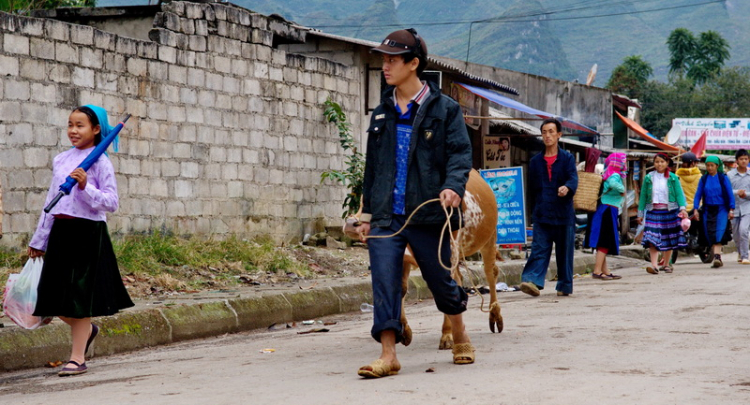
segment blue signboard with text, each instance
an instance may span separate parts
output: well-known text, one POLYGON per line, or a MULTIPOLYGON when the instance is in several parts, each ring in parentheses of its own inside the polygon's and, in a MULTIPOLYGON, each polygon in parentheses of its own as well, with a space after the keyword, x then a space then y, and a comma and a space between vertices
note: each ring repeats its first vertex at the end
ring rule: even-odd
POLYGON ((495 196, 498 211, 497 244, 525 244, 527 240, 526 232, 525 197, 522 167, 511 167, 479 171, 481 175, 490 186, 495 196))

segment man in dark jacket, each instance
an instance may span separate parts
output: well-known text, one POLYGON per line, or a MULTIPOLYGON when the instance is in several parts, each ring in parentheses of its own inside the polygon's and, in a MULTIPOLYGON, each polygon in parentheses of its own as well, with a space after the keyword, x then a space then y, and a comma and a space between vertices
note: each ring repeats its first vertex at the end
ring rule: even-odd
POLYGON ((529 164, 527 199, 533 210, 533 238, 530 256, 523 270, 521 290, 529 295, 539 296, 544 286, 554 242, 556 256, 558 281, 556 288, 558 296, 569 296, 573 290, 573 264, 575 229, 575 215, 573 207, 573 199, 578 183, 575 159, 571 153, 559 148, 558 141, 562 134, 560 121, 553 119, 546 119, 541 125, 542 139, 545 145, 545 151, 533 157, 529 164))
MULTIPOLYGON (((407 217, 423 202, 439 197, 442 206, 459 208, 471 166, 471 146, 459 104, 441 93, 437 86, 418 80, 427 63, 426 44, 413 29, 392 32, 374 51, 382 54, 384 76, 390 87, 385 90, 381 104, 373 111, 368 136, 361 222, 358 230, 363 237, 372 236, 368 241, 371 265, 374 302, 374 321, 371 336, 382 344, 381 358, 357 370, 360 377, 375 378, 396 374, 401 368, 396 356, 395 344, 403 341, 403 327, 400 320, 402 297, 401 281, 405 248, 410 245, 423 277, 431 290, 439 310, 447 314, 452 324, 454 343, 454 363, 465 364, 474 362, 474 350, 464 326, 461 313, 466 309, 467 295, 450 276, 450 272, 441 267, 438 252, 443 263, 450 263, 451 252, 448 234, 440 245, 441 229, 447 218, 439 203, 430 203, 419 209, 399 235, 390 237, 406 224, 407 217)), ((453 214, 452 222, 457 225, 457 215, 453 214)))

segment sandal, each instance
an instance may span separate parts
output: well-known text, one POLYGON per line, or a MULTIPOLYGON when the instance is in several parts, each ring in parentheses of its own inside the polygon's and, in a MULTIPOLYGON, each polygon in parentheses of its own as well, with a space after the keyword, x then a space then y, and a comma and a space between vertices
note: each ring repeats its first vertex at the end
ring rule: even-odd
POLYGON ((377 359, 370 364, 362 367, 358 371, 358 375, 367 378, 379 378, 398 374, 400 367, 398 363, 394 366, 387 364, 381 359, 377 359))
POLYGON ((592 278, 597 279, 606 279, 606 275, 602 274, 604 273, 595 274, 597 273, 592 273, 592 278))
POLYGON ((673 271, 673 267, 670 265, 660 268, 660 269, 666 273, 672 273, 673 271))
POLYGON ((604 275, 609 278, 607 279, 613 280, 617 280, 622 279, 622 276, 611 273, 609 274, 604 275))
POLYGON ((474 363, 475 359, 475 349, 471 343, 455 343, 452 350, 453 356, 453 363, 461 365, 466 364, 470 364, 474 363))
POLYGON ((658 274, 659 272, 658 267, 654 267, 650 266, 646 268, 646 271, 651 274, 658 274))
POLYGON ((64 368, 57 373, 60 377, 77 375, 82 374, 87 372, 87 367, 85 364, 85 362, 81 364, 71 360, 65 366, 72 365, 70 364, 77 366, 74 368, 64 368))
POLYGON ((96 325, 92 323, 92 330, 90 336, 87 341, 84 352, 84 354, 87 353, 90 346, 93 341, 97 336, 99 331, 99 329, 96 325))

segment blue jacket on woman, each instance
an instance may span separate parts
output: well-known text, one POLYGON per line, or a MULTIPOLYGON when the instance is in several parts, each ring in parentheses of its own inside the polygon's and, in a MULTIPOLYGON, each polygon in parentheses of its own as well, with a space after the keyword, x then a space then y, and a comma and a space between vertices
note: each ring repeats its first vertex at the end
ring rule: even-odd
POLYGON ((572 154, 558 147, 557 157, 552 166, 552 180, 550 181, 546 162, 544 158, 544 152, 539 153, 530 160, 528 177, 527 200, 532 208, 532 218, 534 222, 552 225, 575 225, 575 214, 573 206, 573 197, 576 192, 578 184, 578 178, 575 159, 572 154), (558 197, 558 188, 566 185, 570 192, 564 197, 558 197))

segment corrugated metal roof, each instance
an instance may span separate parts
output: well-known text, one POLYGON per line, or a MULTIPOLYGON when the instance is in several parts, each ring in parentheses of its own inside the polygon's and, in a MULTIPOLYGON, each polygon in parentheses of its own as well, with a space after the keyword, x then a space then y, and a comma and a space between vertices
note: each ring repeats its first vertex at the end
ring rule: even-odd
POLYGON ((496 118, 503 118, 498 120, 490 120, 490 126, 495 127, 508 128, 519 133, 525 135, 538 136, 542 135, 539 129, 521 120, 513 119, 516 118, 497 109, 490 107, 489 112, 489 116, 496 118))
POLYGON ((560 137, 559 142, 560 143, 578 146, 583 147, 595 148, 600 150, 603 152, 608 154, 616 152, 623 152, 620 150, 608 147, 600 146, 595 146, 590 143, 562 136, 564 137, 560 137))
MULTIPOLYGON (((516 95, 520 94, 517 89, 500 83, 493 80, 477 76, 461 69, 446 62, 428 55, 428 61, 433 64, 439 67, 453 72, 465 78, 491 87, 509 94, 516 95)), ((363 46, 372 48, 378 46, 380 43, 361 39, 353 38, 327 33, 308 27, 293 25, 297 29, 308 30, 308 34, 363 46)))

